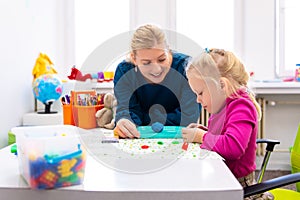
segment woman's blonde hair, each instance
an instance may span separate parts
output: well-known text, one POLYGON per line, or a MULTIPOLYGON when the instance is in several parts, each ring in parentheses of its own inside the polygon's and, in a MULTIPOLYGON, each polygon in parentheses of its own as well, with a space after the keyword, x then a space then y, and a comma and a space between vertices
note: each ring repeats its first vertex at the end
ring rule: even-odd
POLYGON ((202 53, 198 58, 193 60, 191 64, 186 71, 191 75, 200 75, 202 79, 208 77, 216 81, 220 81, 220 78, 223 77, 222 80, 226 81, 226 97, 238 96, 237 91, 241 88, 246 88, 249 94, 250 99, 254 104, 256 108, 258 115, 258 119, 262 118, 261 117, 261 110, 260 106, 256 100, 254 93, 249 90, 247 86, 249 79, 249 74, 246 70, 243 64, 232 52, 226 51, 222 49, 213 49, 207 50, 206 48, 206 52, 202 53))
POLYGON ((164 32, 157 26, 151 24, 147 24, 142 26, 141 26, 135 31, 131 40, 131 51, 134 55, 136 54, 136 50, 143 49, 149 49, 159 44, 161 44, 165 45, 166 48, 168 48, 166 36, 164 32))

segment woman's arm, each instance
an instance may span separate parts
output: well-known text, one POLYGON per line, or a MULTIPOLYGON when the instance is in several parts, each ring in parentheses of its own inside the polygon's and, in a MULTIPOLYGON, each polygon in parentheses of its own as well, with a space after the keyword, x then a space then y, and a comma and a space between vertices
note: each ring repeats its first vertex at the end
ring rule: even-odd
POLYGON ((117 100, 117 105, 115 121, 118 122, 119 120, 124 118, 129 120, 133 122, 133 123, 137 125, 141 125, 142 124, 142 120, 140 119, 141 109, 139 103, 136 99, 134 95, 134 92, 135 82, 134 82, 136 74, 134 70, 134 66, 130 63, 123 61, 118 66, 115 72, 114 81, 114 94, 117 100))

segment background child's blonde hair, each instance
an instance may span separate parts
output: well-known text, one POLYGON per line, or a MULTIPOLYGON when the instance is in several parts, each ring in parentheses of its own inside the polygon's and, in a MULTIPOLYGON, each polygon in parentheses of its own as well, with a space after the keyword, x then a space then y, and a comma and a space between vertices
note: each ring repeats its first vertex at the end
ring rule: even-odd
POLYGON ((223 80, 226 81, 226 97, 238 96, 237 92, 240 88, 244 87, 248 90, 249 96, 256 108, 258 114, 258 118, 261 119, 261 109, 257 101, 256 101, 254 93, 249 90, 247 86, 249 79, 249 74, 246 70, 243 64, 232 52, 226 51, 222 49, 211 49, 201 54, 199 58, 194 59, 187 69, 187 73, 191 76, 198 75, 203 79, 205 78, 209 78, 219 82, 221 77, 223 77, 223 80))

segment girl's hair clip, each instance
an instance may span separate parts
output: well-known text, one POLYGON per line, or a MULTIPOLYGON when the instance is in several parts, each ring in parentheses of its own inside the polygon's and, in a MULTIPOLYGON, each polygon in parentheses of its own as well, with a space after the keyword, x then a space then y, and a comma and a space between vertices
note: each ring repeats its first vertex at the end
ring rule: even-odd
POLYGON ((210 53, 210 50, 207 48, 204 49, 206 53, 210 53))

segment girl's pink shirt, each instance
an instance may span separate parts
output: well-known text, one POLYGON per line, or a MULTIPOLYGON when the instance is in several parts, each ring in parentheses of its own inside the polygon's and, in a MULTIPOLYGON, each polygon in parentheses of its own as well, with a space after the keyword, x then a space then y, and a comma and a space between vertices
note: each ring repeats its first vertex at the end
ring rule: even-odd
POLYGON ((225 160, 225 162, 236 178, 244 177, 252 172, 256 169, 256 165, 255 161, 256 155, 256 142, 258 126, 258 122, 257 111, 253 103, 249 98, 248 94, 244 91, 240 90, 238 93, 238 97, 226 99, 226 104, 220 112, 216 114, 212 114, 208 122, 208 130, 203 138, 203 142, 200 147, 206 149, 214 151, 221 155, 225 160))

